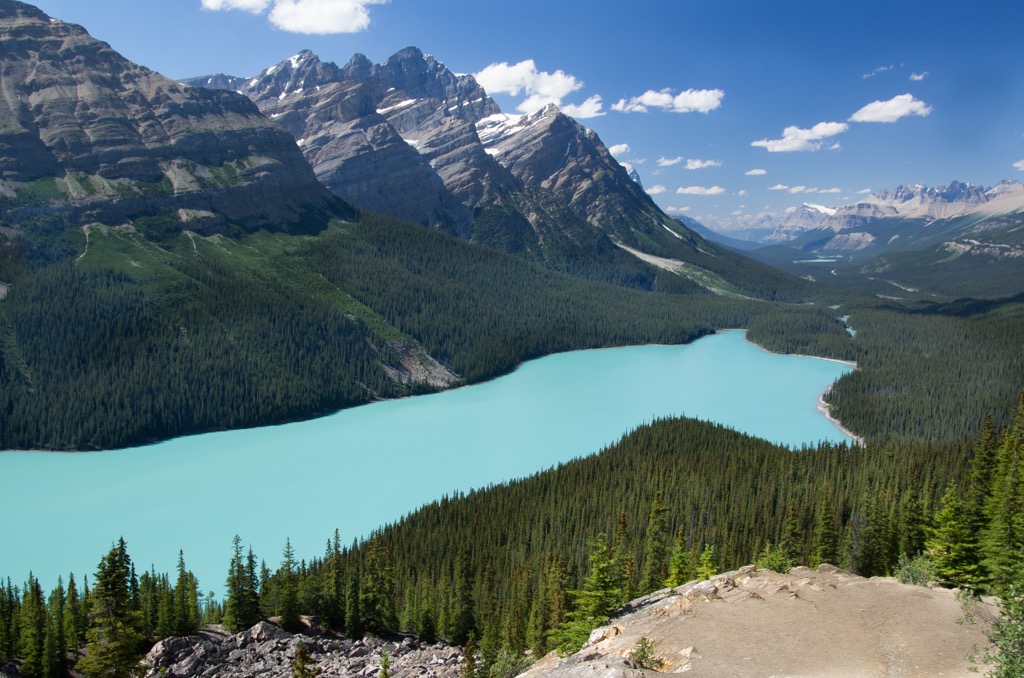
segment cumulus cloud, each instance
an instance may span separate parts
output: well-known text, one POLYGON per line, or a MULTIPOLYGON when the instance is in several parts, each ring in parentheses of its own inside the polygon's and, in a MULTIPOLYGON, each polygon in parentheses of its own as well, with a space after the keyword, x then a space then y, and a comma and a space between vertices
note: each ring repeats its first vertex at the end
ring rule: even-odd
POLYGON ((810 192, 814 189, 809 189, 803 185, 799 185, 788 188, 788 192, 792 194, 797 194, 806 192, 810 192))
POLYGON ((750 176, 754 176, 767 175, 767 171, 764 169, 757 168, 749 170, 744 175, 750 176))
POLYGON ((215 11, 223 10, 238 9, 249 11, 253 13, 260 13, 266 10, 272 0, 202 0, 202 8, 215 11))
POLYGON ((1021 171, 1024 171, 1024 159, 1021 160, 1014 163, 1013 162, 1013 167, 1021 171))
POLYGON ((707 90, 700 90, 688 89, 675 95, 670 87, 659 91, 649 90, 643 94, 629 99, 621 99, 612 106, 612 110, 628 113, 633 112, 647 112, 651 107, 677 113, 696 112, 707 113, 720 107, 725 92, 719 89, 707 90))
POLYGON ((780 183, 775 185, 768 188, 768 190, 778 191, 779 190, 788 190, 789 186, 780 183))
POLYGON ((694 170, 715 167, 719 167, 722 165, 721 161, 715 160, 688 159, 686 163, 685 168, 688 170, 694 170))
POLYGON ((647 193, 651 195, 656 195, 664 193, 667 191, 666 187, 662 185, 654 185, 647 189, 647 193))
POLYGON ((771 152, 817 151, 822 147, 824 140, 845 132, 849 127, 846 123, 834 122, 821 122, 808 129, 803 129, 796 126, 785 127, 782 138, 773 140, 767 139, 751 142, 751 146, 762 147, 771 152))
MULTIPOLYGON (((533 59, 529 59, 512 65, 505 62, 491 64, 473 76, 488 93, 503 93, 515 96, 524 94, 528 97, 516 108, 525 113, 531 113, 553 103, 560 106, 563 98, 583 87, 583 82, 559 69, 552 73, 538 70, 533 59)), ((600 97, 591 97, 588 101, 592 107, 596 104, 600 110, 600 97)))
POLYGON ((321 35, 359 32, 367 29, 370 24, 369 6, 373 5, 386 4, 389 0, 202 0, 202 8, 209 10, 245 10, 259 15, 269 10, 268 19, 276 27, 289 32, 321 35))
POLYGON ((599 95, 593 95, 585 100, 581 105, 569 104, 561 107, 562 112, 567 115, 574 118, 585 119, 593 118, 602 116, 606 114, 602 109, 602 97, 599 95))
POLYGON ((912 81, 922 81, 930 74, 926 71, 919 73, 911 73, 910 78, 908 78, 912 81))
POLYGON ((741 190, 737 192, 737 196, 741 197, 745 197, 747 195, 747 191, 743 189, 741 189, 741 190))
POLYGON ((861 77, 864 79, 868 79, 880 74, 886 72, 893 70, 894 66, 890 65, 888 66, 881 66, 875 69, 868 73, 866 73, 861 77))
POLYGON ((682 162, 685 158, 682 156, 678 156, 673 158, 660 157, 657 161, 658 167, 667 167, 676 165, 682 162))
POLYGON ((857 194, 864 194, 864 195, 872 193, 872 189, 868 188, 866 188, 856 191, 857 194))
POLYGON ((614 156, 620 156, 630 152, 631 149, 628 143, 625 143, 612 145, 608 148, 609 152, 614 156))
POLYGON ((717 185, 709 187, 697 186, 681 187, 676 190, 676 194, 687 195, 702 195, 706 196, 719 195, 725 193, 725 189, 717 185))
POLYGON ((843 192, 841 188, 837 187, 830 187, 832 188, 822 189, 818 190, 817 193, 822 194, 837 194, 843 192))
POLYGON ((900 95, 886 101, 875 101, 866 105, 853 114, 848 120, 855 122, 883 122, 888 123, 895 122, 904 117, 915 115, 923 117, 928 116, 932 110, 925 102, 918 100, 908 93, 900 95))
POLYGON ((665 208, 665 212, 671 215, 680 215, 691 210, 690 206, 679 207, 675 207, 671 206, 665 208))

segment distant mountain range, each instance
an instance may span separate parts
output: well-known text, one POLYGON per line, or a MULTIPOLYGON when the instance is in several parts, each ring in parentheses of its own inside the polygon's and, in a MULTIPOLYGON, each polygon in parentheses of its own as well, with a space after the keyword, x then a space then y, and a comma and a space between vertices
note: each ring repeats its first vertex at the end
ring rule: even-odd
MULTIPOLYGON (((264 114, 291 132, 319 179, 336 195, 360 207, 539 261, 554 269, 634 287, 653 289, 660 271, 669 271, 696 285, 720 291, 736 288, 718 276, 743 267, 730 250, 717 248, 662 211, 624 167, 615 160, 597 135, 551 105, 531 114, 505 115, 472 76, 455 74, 435 58, 409 46, 377 65, 358 53, 340 68, 305 50, 248 78, 220 74, 188 79, 184 83, 205 88, 231 89, 250 98, 264 114)), ((759 268, 754 276, 772 278, 778 274, 759 268)), ((778 280, 765 286, 779 290, 778 280)))
MULTIPOLYGON (((933 188, 918 184, 880 191, 852 204, 830 207, 807 202, 778 216, 766 215, 742 227, 716 231, 691 225, 704 236, 796 274, 822 280, 816 261, 833 263, 832 276, 854 273, 862 280, 884 280, 906 291, 922 288, 948 295, 988 295, 999 292, 1010 296, 1024 291, 1024 184, 1006 179, 989 188, 959 181, 933 188)), ((860 284, 848 277, 842 277, 844 281, 860 284)))
POLYGON ((982 233, 998 226, 1003 218, 1016 214, 1024 214, 1024 185, 1014 180, 1004 180, 989 189, 966 182, 953 181, 948 186, 930 187, 919 184, 880 191, 851 204, 832 207, 806 202, 779 215, 766 214, 745 225, 734 224, 714 228, 714 234, 761 244, 786 244, 807 251, 847 254, 865 251, 873 253, 886 248, 906 249, 931 239, 914 232, 918 227, 930 229, 927 236, 944 229, 932 227, 960 219, 970 220, 973 233, 982 233), (906 221, 905 228, 892 229, 896 221, 906 221), (871 225, 883 220, 888 227, 882 229, 871 225))

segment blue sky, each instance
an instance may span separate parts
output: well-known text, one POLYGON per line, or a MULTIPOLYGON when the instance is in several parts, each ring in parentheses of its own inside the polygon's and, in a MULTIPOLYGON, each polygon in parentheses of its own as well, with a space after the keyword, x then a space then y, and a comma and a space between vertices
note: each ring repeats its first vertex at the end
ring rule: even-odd
POLYGON ((459 73, 477 73, 506 113, 554 99, 600 135, 621 161, 633 164, 661 207, 707 221, 723 221, 809 202, 834 206, 855 200, 859 192, 915 183, 938 185, 956 179, 990 185, 1002 179, 1024 179, 1024 6, 1006 2, 788 2, 701 0, 517 0, 513 2, 454 0, 40 0, 35 4, 54 17, 80 24, 131 59, 176 79, 219 72, 249 77, 305 48, 341 65, 358 51, 378 63, 405 46, 416 45, 459 73))

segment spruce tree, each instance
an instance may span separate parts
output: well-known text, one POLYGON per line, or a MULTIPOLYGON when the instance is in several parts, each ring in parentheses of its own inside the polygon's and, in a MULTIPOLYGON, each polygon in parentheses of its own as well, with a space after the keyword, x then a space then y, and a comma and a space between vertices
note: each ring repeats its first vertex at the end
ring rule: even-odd
POLYGON ((124 540, 120 539, 102 559, 97 569, 94 585, 89 595, 90 611, 85 654, 76 666, 77 670, 89 677, 120 678, 132 675, 142 655, 141 613, 136 609, 133 600, 133 565, 127 552, 124 540))
POLYGON ((189 636, 198 632, 200 619, 198 582, 194 574, 186 568, 183 551, 179 550, 179 556, 177 568, 178 577, 174 589, 175 628, 174 634, 178 636, 189 636))
POLYGON ((836 525, 835 512, 831 489, 827 486, 822 493, 822 499, 819 507, 814 537, 813 565, 825 563, 837 565, 839 558, 839 551, 840 535, 836 525))
POLYGON ((384 543, 379 534, 375 534, 367 547, 366 562, 361 580, 360 595, 360 611, 364 628, 368 631, 377 634, 395 630, 397 625, 394 595, 395 587, 393 570, 390 551, 384 543))
POLYGON ((348 581, 346 596, 346 605, 345 624, 346 634, 353 639, 359 639, 363 637, 365 628, 363 624, 362 616, 360 606, 360 579, 358 574, 353 574, 348 581))
POLYGON ((45 637, 47 625, 47 614, 44 594, 38 580, 30 573, 25 584, 20 609, 19 629, 20 633, 20 655, 22 659, 21 673, 28 678, 40 678, 44 677, 45 649, 45 637))
POLYGON ((667 577, 668 552, 667 539, 668 535, 667 518, 668 508, 665 504, 662 493, 658 492, 653 499, 648 520, 645 542, 643 575, 637 592, 643 595, 661 588, 667 577))
POLYGON ((256 589, 255 570, 255 557, 250 547, 247 556, 243 556, 240 536, 234 535, 233 548, 226 585, 227 590, 225 602, 223 623, 233 634, 249 628, 262 619, 259 602, 259 595, 256 589))
POLYGON ((294 552, 289 539, 286 540, 281 567, 278 571, 278 576, 281 583, 281 594, 279 600, 279 611, 281 627, 289 631, 296 631, 301 627, 298 606, 298 587, 297 574, 295 570, 294 552))
POLYGON ((926 552, 935 564, 936 574, 939 582, 948 586, 972 589, 978 585, 980 568, 979 562, 980 558, 977 537, 970 529, 970 522, 965 512, 964 504, 958 495, 956 485, 950 482, 942 498, 940 507, 936 513, 930 537, 926 542, 926 552))
POLYGON ((691 558, 684 529, 680 527, 677 531, 669 566, 669 575, 664 585, 671 588, 680 586, 692 580, 696 574, 696 568, 691 558))
POLYGON ((617 587, 619 580, 612 551, 607 542, 605 534, 601 533, 596 537, 591 546, 590 561, 590 571, 582 589, 572 591, 571 596, 576 600, 576 607, 567 617, 567 621, 552 631, 552 640, 562 654, 576 651, 587 638, 591 630, 607 622, 610 616, 618 607, 621 593, 617 587))
POLYGON ((474 575, 472 565, 470 561, 468 549, 462 548, 457 556, 455 566, 455 608, 452 623, 452 633, 451 642, 457 645, 465 645, 470 633, 476 633, 476 622, 474 612, 474 599, 473 595, 474 575))
POLYGON ((67 649, 64 631, 64 624, 66 605, 66 595, 61 578, 59 576, 57 587, 51 592, 48 602, 48 624, 44 644, 44 675, 48 678, 61 678, 66 675, 67 669, 66 653, 67 649))
POLYGON ((67 592, 64 622, 64 632, 66 645, 70 648, 75 649, 81 648, 85 642, 85 632, 87 624, 87 611, 80 598, 73 572, 69 577, 67 592))

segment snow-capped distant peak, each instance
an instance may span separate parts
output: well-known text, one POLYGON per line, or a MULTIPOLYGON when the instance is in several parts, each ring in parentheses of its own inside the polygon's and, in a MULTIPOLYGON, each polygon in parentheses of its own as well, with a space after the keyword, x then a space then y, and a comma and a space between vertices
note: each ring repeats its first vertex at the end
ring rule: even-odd
POLYGON ((804 206, 812 210, 828 216, 834 216, 838 209, 824 206, 808 202, 804 202, 804 206))

